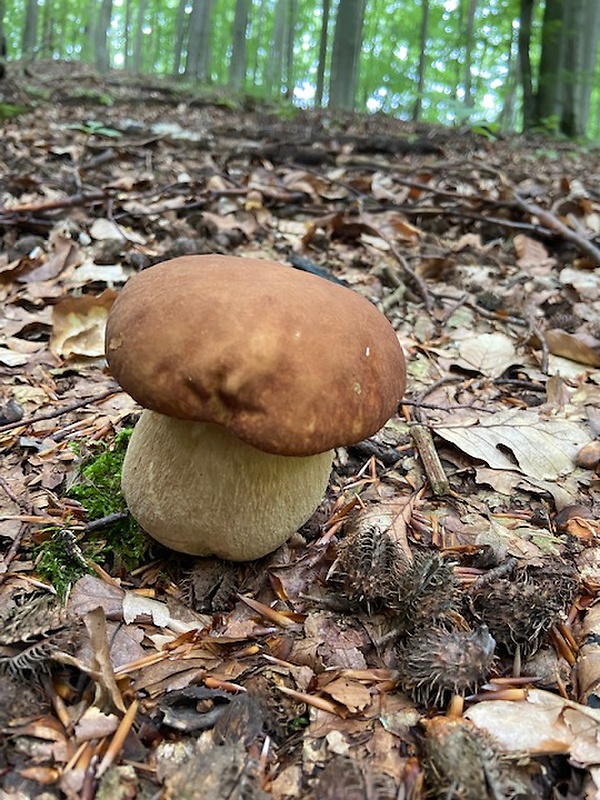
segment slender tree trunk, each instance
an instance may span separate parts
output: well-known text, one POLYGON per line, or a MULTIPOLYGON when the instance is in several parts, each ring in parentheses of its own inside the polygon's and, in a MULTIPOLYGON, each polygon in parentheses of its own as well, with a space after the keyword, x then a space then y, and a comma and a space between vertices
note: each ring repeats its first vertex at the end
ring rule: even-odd
POLYGON ((598 49, 600 37, 600 0, 586 0, 584 10, 586 23, 582 33, 582 67, 581 116, 586 130, 590 114, 591 95, 594 84, 594 79, 598 58, 598 49))
POLYGON ((144 23, 146 7, 146 0, 138 0, 136 27, 135 36, 135 42, 133 56, 133 70, 139 74, 142 72, 142 55, 144 47, 144 23))
POLYGON ((429 25, 429 13, 430 9, 429 0, 421 0, 420 48, 418 72, 417 93, 412 114, 412 120, 416 122, 420 117, 425 84, 425 76, 427 60, 426 56, 429 25))
POLYGON ((100 6, 96 23, 94 39, 95 49, 95 61, 97 69, 101 72, 108 72, 110 65, 110 58, 108 37, 108 33, 110 28, 112 13, 112 0, 101 0, 100 6))
POLYGON ((271 46, 271 56, 267 68, 267 95, 271 98, 275 96, 279 97, 283 80, 283 56, 285 28, 286 4, 287 0, 278 0, 275 10, 275 15, 273 35, 271 46))
POLYGON ((504 86, 504 96, 503 105, 498 120, 499 124, 503 130, 510 131, 515 129, 515 114, 517 89, 521 84, 521 76, 519 62, 519 40, 520 30, 513 26, 508 38, 507 69, 507 73, 504 86))
POLYGON ((536 0, 521 0, 520 7, 520 20, 518 38, 519 70, 523 101, 523 127, 525 131, 530 130, 534 122, 534 99, 530 53, 533 13, 536 0))
POLYGON ((579 77, 581 73, 581 60, 580 43, 581 27, 583 23, 583 0, 569 0, 564 7, 563 27, 564 41, 564 53, 563 68, 561 72, 561 108, 560 131, 570 137, 578 136, 581 132, 578 116, 579 102, 579 77))
POLYGON ((232 33, 232 53, 230 62, 229 79, 230 86, 236 91, 240 90, 244 82, 246 70, 246 40, 249 18, 250 4, 250 0, 237 0, 235 10, 235 14, 232 33))
POLYGON ((477 5, 477 0, 469 0, 466 25, 465 38, 464 88, 464 104, 467 109, 471 109, 473 106, 472 66, 474 41, 474 28, 475 16, 477 5))
POLYGON ((563 55, 564 49, 563 20, 563 0, 546 0, 542 30, 542 45, 539 68, 538 88, 535 100, 534 117, 534 126, 556 131, 560 119, 561 105, 561 92, 563 55))
POLYGON ((37 0, 27 0, 25 11, 25 17, 21 41, 21 49, 24 58, 31 59, 35 57, 38 41, 38 28, 39 8, 37 0))
POLYGON ((124 54, 123 52, 124 59, 123 63, 125 70, 129 69, 131 61, 131 37, 132 15, 132 4, 133 0, 125 0, 125 19, 124 23, 125 27, 124 34, 124 54))
POLYGON ((358 73, 362 43, 362 35, 364 20, 365 0, 340 0, 337 14, 333 46, 330 82, 329 103, 330 107, 353 110, 355 102, 358 80, 358 73))
MULTIPOLYGON (((258 83, 260 67, 260 49, 262 41, 265 16, 265 11, 264 6, 265 0, 260 0, 260 4, 258 12, 258 27, 255 38, 256 42, 256 47, 254 53, 254 58, 252 70, 252 83, 255 87, 258 83)), ((263 76, 265 73, 263 70, 263 76)))
POLYGON ((212 0, 194 0, 190 18, 188 42, 188 52, 185 72, 187 76, 198 79, 205 84, 209 81, 209 73, 211 58, 210 35, 212 0))
POLYGON ((186 12, 187 0, 179 0, 177 11, 174 59, 173 73, 175 76, 179 76, 181 71, 182 53, 184 47, 186 12))
POLYGON ((294 82, 294 55, 295 33, 297 13, 297 0, 288 0, 288 11, 286 23, 285 50, 285 82, 286 88, 285 95, 287 99, 293 98, 294 82))
POLYGON ((317 72, 315 101, 315 105, 319 107, 323 106, 324 84, 324 80, 327 57, 328 34, 331 3, 331 0, 323 0, 322 5, 322 20, 319 43, 319 56, 317 72))
POLYGON ((52 57, 54 32, 55 25, 54 23, 53 4, 52 0, 45 0, 42 10, 42 35, 40 52, 43 57, 52 57))

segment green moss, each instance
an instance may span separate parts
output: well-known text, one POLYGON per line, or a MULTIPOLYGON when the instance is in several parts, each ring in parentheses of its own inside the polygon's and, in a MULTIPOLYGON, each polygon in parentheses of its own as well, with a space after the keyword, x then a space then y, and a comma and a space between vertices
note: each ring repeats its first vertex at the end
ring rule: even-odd
POLYGON ((90 531, 82 532, 75 530, 77 537, 69 530, 48 531, 49 537, 35 548, 36 568, 40 575, 50 581, 61 595, 65 595, 71 584, 84 574, 92 571, 87 562, 94 562, 113 574, 134 569, 144 558, 150 542, 133 518, 126 511, 126 505, 120 489, 121 470, 131 430, 127 429, 119 433, 111 443, 101 443, 99 452, 84 459, 78 478, 68 491, 68 496, 78 501, 87 513, 87 523, 104 519, 110 515, 117 514, 117 519, 90 531))
POLYGON ((36 572, 50 582, 61 598, 65 598, 70 588, 79 578, 92 571, 78 553, 76 548, 73 548, 73 537, 65 537, 66 531, 58 529, 49 529, 42 532, 42 536, 49 536, 33 550, 36 557, 36 572))
MULTIPOLYGON (((69 490, 69 496, 79 501, 86 510, 90 521, 104 518, 111 514, 126 511, 126 506, 120 487, 122 465, 129 439, 131 435, 131 429, 126 429, 119 433, 112 444, 106 447, 95 457, 84 464, 79 479, 69 490)), ((85 549, 86 557, 92 558, 96 563, 109 566, 117 570, 123 568, 129 570, 138 566, 148 548, 148 539, 133 518, 129 515, 124 519, 114 522, 92 535, 86 537, 85 549)))

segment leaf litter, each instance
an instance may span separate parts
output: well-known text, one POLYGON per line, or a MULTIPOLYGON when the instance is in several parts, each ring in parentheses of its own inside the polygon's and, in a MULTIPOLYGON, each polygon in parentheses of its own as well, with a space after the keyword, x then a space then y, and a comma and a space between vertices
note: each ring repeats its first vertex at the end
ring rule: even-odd
MULTIPOLYGON (((598 153, 563 144, 556 160, 538 138, 491 142, 472 132, 427 128, 427 152, 411 139, 415 127, 378 116, 339 119, 300 110, 286 123, 269 107, 259 111, 194 101, 177 90, 179 108, 149 83, 144 107, 135 102, 140 89, 119 75, 114 106, 42 104, 20 122, 7 123, 0 156, 3 165, 0 346, 1 542, 0 725, 9 742, 2 756, 2 791, 57 797, 275 798, 400 797, 592 796, 600 790, 596 693, 600 671, 594 636, 600 576, 598 494, 600 264, 596 261, 598 153), (148 541, 136 554, 113 531, 116 504, 70 493, 71 488, 137 418, 140 408, 113 383, 102 358, 103 331, 110 304, 127 278, 148 265, 182 254, 208 252, 277 258, 341 281, 379 305, 395 327, 407 354, 409 385, 401 411, 370 442, 338 451, 329 492, 312 520, 276 553, 253 564, 223 564, 177 556, 148 541), (374 134, 388 136, 403 147, 379 151, 374 134), (64 582, 52 582, 49 553, 64 582)), ((47 76, 64 94, 96 79, 83 68, 76 77, 49 63, 47 76)))

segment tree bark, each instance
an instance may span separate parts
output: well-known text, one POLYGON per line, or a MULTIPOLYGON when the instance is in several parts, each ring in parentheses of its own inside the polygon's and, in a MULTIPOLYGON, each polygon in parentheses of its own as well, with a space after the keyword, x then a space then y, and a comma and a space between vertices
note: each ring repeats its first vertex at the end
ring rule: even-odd
POLYGON ((294 56, 295 32, 297 12, 297 0, 288 0, 288 11, 286 23, 285 66, 285 82, 286 88, 285 95, 287 99, 292 99, 294 87, 294 56))
POLYGON ((469 0, 466 25, 465 38, 465 46, 464 85, 464 103, 467 110, 473 107, 472 68, 474 37, 474 28, 475 16, 477 5, 477 0, 469 0))
POLYGON ((534 116, 533 123, 538 127, 556 131, 560 122, 562 70, 564 47, 563 16, 563 0, 546 0, 542 30, 542 45, 539 68, 538 88, 535 100, 534 116))
POLYGON ((420 47, 417 88, 417 94, 413 108, 412 119, 416 123, 420 117, 425 83, 426 59, 429 21, 429 13, 430 9, 429 0, 422 0, 420 35, 420 47))
POLYGON ((39 8, 37 0, 27 0, 25 11, 25 18, 21 42, 22 54, 24 58, 31 59, 35 57, 38 40, 38 28, 39 8))
POLYGON ((323 0, 322 5, 322 20, 319 43, 319 56, 317 72, 315 101, 315 105, 319 107, 323 105, 324 86, 324 79, 326 66, 330 11, 331 5, 331 0, 323 0))
POLYGON ((188 43, 188 50, 185 73, 188 77, 195 78, 204 83, 209 81, 209 71, 211 58, 210 35, 212 0, 193 0, 189 26, 188 43))
POLYGON ((112 0, 101 0, 95 27, 94 39, 95 53, 95 61, 97 69, 101 72, 108 72, 110 65, 110 58, 108 37, 108 33, 110 28, 112 13, 112 0))
POLYGON ((333 46, 330 82, 329 103, 330 107, 353 110, 356 96, 364 19, 365 0, 340 0, 337 14, 333 46))
POLYGON ((521 0, 520 7, 520 20, 518 38, 519 71, 523 100, 523 127, 525 131, 530 130, 534 121, 534 99, 530 51, 532 30, 532 23, 535 0, 521 0))
POLYGON ((232 53, 230 62, 229 77, 229 84, 234 91, 239 91, 244 83, 246 71, 246 38, 249 19, 250 4, 250 0, 237 0, 235 8, 235 13, 232 32, 232 53))

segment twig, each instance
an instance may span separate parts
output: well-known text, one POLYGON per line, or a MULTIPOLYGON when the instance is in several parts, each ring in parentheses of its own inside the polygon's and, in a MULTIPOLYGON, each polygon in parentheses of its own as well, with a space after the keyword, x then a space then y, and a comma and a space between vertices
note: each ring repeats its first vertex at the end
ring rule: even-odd
POLYGON ((425 425, 419 424, 415 424, 410 427, 410 433, 418 453, 430 485, 433 492, 436 497, 444 496, 450 493, 450 485, 442 465, 438 454, 434 444, 431 432, 425 425))
POLYGON ((17 428, 29 426, 38 422, 56 418, 77 409, 106 399, 112 395, 123 390, 116 386, 108 390, 104 390, 103 392, 75 402, 67 406, 59 408, 49 412, 44 412, 13 422, 0 426, 0 433, 12 430, 17 428))
POLYGON ((515 191, 514 194, 516 204, 520 209, 531 216, 536 216, 541 220, 544 225, 560 234, 563 238, 575 244, 579 250, 589 256, 593 261, 595 266, 600 266, 600 249, 595 246, 590 240, 580 235, 568 227, 553 214, 535 203, 527 202, 515 191))
POLYGON ((423 280, 414 271, 392 241, 377 229, 377 234, 388 244, 390 251, 403 271, 417 288, 427 311, 431 313, 433 309, 433 302, 431 293, 423 280))

